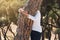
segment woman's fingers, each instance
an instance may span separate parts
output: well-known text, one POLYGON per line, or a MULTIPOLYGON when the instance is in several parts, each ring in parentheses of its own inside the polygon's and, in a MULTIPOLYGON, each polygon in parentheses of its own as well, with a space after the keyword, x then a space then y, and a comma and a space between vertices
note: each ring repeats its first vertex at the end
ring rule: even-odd
POLYGON ((18 11, 18 12, 23 14, 27 16, 28 16, 28 12, 26 11, 22 8, 21 7, 18 11))
POLYGON ((25 9, 21 8, 17 11, 19 12, 23 12, 24 10, 25 9))

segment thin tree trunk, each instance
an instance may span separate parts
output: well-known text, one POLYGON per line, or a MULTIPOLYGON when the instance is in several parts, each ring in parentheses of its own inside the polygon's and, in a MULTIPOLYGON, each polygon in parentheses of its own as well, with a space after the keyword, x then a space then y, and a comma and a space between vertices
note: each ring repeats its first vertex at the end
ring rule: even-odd
POLYGON ((60 33, 58 33, 58 39, 60 40, 60 33))
MULTIPOLYGON (((15 40, 29 40, 29 37, 30 35, 33 22, 33 21, 29 19, 25 16, 21 14, 20 13, 20 17, 18 23, 17 34, 14 39, 15 40)), ((36 11, 39 9, 40 9, 40 5, 42 1, 43 0, 29 0, 28 5, 24 7, 26 8, 23 10, 27 10, 29 14, 34 16, 36 11)))
POLYGON ((1 40, 1 31, 0 33, 0 40, 1 40))

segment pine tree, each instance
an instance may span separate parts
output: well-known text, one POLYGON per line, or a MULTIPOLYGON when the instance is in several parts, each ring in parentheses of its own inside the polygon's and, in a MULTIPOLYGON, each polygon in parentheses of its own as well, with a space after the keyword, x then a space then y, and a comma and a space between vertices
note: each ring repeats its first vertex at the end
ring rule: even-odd
MULTIPOLYGON (((31 29, 33 22, 33 21, 29 19, 25 16, 20 14, 20 17, 18 23, 17 34, 14 39, 15 40, 29 40, 30 32, 31 34, 31 29)), ((29 14, 34 16, 36 11, 39 9, 40 9, 40 7, 42 0, 29 0, 27 5, 26 5, 24 10, 27 10, 29 14)))

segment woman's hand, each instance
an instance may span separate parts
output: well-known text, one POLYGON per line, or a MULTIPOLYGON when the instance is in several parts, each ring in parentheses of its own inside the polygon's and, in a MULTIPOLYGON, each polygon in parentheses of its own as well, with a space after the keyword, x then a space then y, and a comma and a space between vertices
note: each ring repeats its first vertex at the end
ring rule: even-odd
POLYGON ((22 14, 26 15, 27 16, 28 16, 28 12, 26 11, 22 8, 21 7, 18 11, 22 14))
POLYGON ((21 7, 18 11, 19 13, 20 11, 20 13, 24 11, 23 7, 22 9, 21 7))

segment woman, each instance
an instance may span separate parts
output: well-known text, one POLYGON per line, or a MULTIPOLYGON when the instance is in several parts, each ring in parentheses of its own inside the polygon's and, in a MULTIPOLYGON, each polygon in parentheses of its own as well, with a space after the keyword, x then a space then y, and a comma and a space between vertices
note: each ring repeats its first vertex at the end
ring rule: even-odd
POLYGON ((34 16, 33 16, 27 13, 29 12, 27 11, 22 8, 20 8, 19 11, 20 13, 26 16, 28 16, 26 17, 30 19, 34 21, 33 22, 31 34, 31 40, 40 40, 42 31, 42 28, 40 24, 41 24, 41 14, 39 10, 36 11, 36 15, 34 16))

